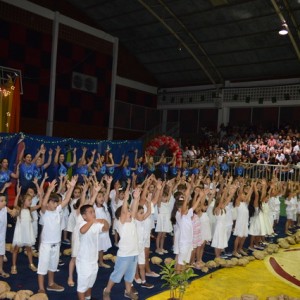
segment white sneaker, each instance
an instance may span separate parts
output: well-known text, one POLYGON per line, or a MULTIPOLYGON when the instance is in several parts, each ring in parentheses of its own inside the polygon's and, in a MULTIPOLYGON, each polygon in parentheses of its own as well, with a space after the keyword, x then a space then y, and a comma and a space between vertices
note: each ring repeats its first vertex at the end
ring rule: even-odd
POLYGON ((146 273, 146 276, 151 277, 160 277, 160 275, 152 271, 148 273, 146 273))

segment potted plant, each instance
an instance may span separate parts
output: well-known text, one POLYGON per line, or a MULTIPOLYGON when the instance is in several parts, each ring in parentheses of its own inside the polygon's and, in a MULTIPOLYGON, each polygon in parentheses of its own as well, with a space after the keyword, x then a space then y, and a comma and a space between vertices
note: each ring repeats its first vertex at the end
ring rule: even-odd
POLYGON ((169 288, 170 292, 170 298, 167 300, 182 300, 187 287, 189 283, 188 281, 190 278, 198 276, 190 266, 186 264, 184 269, 181 273, 177 273, 176 269, 175 268, 175 262, 173 259, 170 263, 166 263, 162 268, 161 272, 159 273, 163 276, 160 278, 166 282, 161 286, 163 287, 167 286, 169 288))

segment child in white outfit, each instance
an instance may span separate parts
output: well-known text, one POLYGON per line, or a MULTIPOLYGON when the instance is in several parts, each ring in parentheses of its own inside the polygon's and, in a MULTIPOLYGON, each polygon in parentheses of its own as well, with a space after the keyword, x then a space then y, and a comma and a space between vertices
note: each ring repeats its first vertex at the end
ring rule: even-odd
POLYGON ((130 212, 128 208, 129 190, 129 183, 125 193, 124 201, 122 207, 118 208, 115 214, 118 224, 117 228, 120 236, 119 247, 117 254, 117 261, 116 259, 114 270, 111 275, 107 285, 103 292, 104 299, 109 298, 111 290, 115 283, 119 283, 124 275, 125 287, 125 291, 124 296, 128 298, 136 300, 138 296, 132 292, 131 287, 134 277, 136 270, 139 252, 138 242, 138 238, 135 219, 134 220, 132 216, 136 213, 138 205, 139 200, 139 193, 137 189, 133 196, 135 200, 130 212))
POLYGON ((78 283, 77 287, 78 297, 79 300, 91 299, 91 290, 96 280, 97 275, 98 271, 98 245, 99 233, 105 231, 109 231, 109 226, 107 221, 103 219, 96 219, 96 215, 93 206, 88 204, 84 205, 80 208, 80 213, 84 221, 80 224, 80 228, 79 239, 80 240, 78 253, 76 259, 76 266, 78 277, 78 283))
POLYGON ((4 278, 8 278, 10 275, 3 270, 3 261, 5 253, 5 242, 6 238, 7 220, 7 213, 14 214, 13 210, 11 210, 7 207, 6 206, 7 201, 6 200, 6 195, 2 193, 0 193, 0 277, 4 278))
POLYGON ((38 272, 38 278, 39 292, 45 293, 44 282, 44 277, 48 272, 48 283, 47 290, 59 292, 64 291, 64 288, 54 282, 54 272, 56 272, 58 266, 61 237, 61 217, 60 213, 62 210, 68 203, 77 180, 77 177, 73 177, 71 181, 68 184, 68 190, 66 196, 60 205, 58 205, 59 199, 58 195, 52 192, 55 188, 56 184, 56 180, 54 180, 50 183, 46 194, 42 201, 41 211, 43 222, 43 229, 41 235, 41 240, 39 252, 38 272))

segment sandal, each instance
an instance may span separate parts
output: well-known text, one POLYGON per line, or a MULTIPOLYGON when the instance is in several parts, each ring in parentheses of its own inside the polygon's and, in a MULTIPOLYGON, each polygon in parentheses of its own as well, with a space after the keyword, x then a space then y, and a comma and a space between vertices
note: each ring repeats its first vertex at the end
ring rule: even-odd
POLYGON ((16 275, 17 273, 17 267, 16 266, 12 266, 11 269, 11 273, 12 275, 16 275))
POLYGON ((4 278, 8 278, 11 276, 9 274, 3 271, 2 272, 1 274, 0 272, 0 277, 4 278))
POLYGON ((37 270, 36 266, 33 264, 29 264, 29 269, 30 269, 34 272, 38 271, 37 270))
POLYGON ((74 281, 70 279, 68 279, 67 283, 69 287, 74 287, 75 285, 74 281))

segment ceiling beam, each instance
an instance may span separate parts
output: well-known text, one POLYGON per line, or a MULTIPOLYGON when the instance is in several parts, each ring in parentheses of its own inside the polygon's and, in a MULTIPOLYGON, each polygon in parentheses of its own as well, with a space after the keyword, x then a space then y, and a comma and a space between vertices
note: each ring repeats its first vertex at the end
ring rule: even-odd
POLYGON ((145 9, 150 13, 158 20, 159 20, 164 27, 176 38, 187 51, 194 59, 208 78, 212 84, 217 85, 216 81, 215 80, 211 74, 210 74, 196 55, 185 42, 166 22, 151 9, 151 7, 142 0, 138 0, 139 3, 144 6, 145 9))

